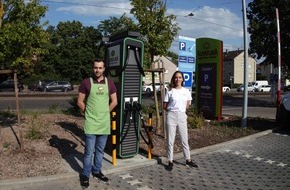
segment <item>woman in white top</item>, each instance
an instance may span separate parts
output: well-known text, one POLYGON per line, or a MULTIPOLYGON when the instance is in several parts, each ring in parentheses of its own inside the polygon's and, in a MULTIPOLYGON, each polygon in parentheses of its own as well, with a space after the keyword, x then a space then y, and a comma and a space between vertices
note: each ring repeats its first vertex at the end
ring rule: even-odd
POLYGON ((186 109, 188 109, 190 105, 190 101, 192 100, 191 94, 189 90, 183 87, 184 77, 181 71, 176 71, 173 75, 171 79, 171 84, 170 82, 171 89, 166 94, 164 98, 164 102, 163 107, 167 112, 167 119, 166 123, 167 135, 167 153, 168 163, 167 170, 172 171, 173 169, 173 159, 174 143, 176 134, 176 130, 178 130, 183 149, 183 154, 186 161, 186 165, 193 167, 198 167, 191 159, 189 146, 188 141, 187 117, 186 113, 186 109))

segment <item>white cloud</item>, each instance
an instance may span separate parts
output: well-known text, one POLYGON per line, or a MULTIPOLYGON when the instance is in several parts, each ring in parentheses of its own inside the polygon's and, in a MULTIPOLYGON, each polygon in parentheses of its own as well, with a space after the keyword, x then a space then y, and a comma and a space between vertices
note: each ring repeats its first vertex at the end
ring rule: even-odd
MULTIPOLYGON (((186 16, 193 10, 183 6, 176 6, 172 8, 168 8, 168 13, 176 15, 178 24, 181 29, 178 35, 188 36, 194 38, 206 37, 218 39, 224 42, 224 47, 228 49, 228 50, 241 48, 243 41, 243 24, 242 15, 239 15, 230 9, 224 8, 214 8, 210 6, 200 6, 193 12, 195 16, 186 16)), ((64 14, 68 17, 70 16, 74 19, 78 19, 87 24, 97 25, 100 20, 110 19, 108 17, 118 17, 125 13, 128 16, 133 17, 130 14, 131 5, 129 0, 81 0, 83 1, 75 0, 53 0, 64 2, 53 4, 58 5, 55 11, 58 13, 64 14)), ((172 46, 176 49, 174 46, 178 44, 178 40, 176 38, 172 46)))
MULTIPOLYGON (((224 42, 229 42, 233 40, 242 42, 243 34, 243 20, 236 14, 227 9, 221 8, 214 8, 207 6, 205 6, 193 12, 194 16, 187 16, 191 12, 190 10, 172 9, 167 9, 170 14, 178 13, 177 17, 177 21, 181 29, 178 34, 181 35, 194 38, 207 37, 211 38, 218 39, 224 42)), ((225 46, 228 50, 237 49, 241 43, 236 44, 233 48, 230 44, 224 43, 224 48, 225 46)), ((178 44, 176 38, 174 42, 173 42, 171 50, 175 52, 179 49, 176 47, 178 44)))
POLYGON ((208 37, 220 39, 235 38, 241 38, 243 35, 243 24, 241 19, 234 13, 227 9, 217 8, 213 8, 206 6, 194 12, 194 16, 187 16, 191 12, 184 10, 177 10, 179 11, 174 10, 174 12, 179 12, 186 16, 181 16, 182 15, 177 16, 177 20, 181 29, 180 34, 181 35, 187 36, 195 38, 204 37, 208 37))
POLYGON ((120 16, 125 13, 128 14, 130 13, 131 6, 129 1, 112 0, 108 1, 88 0, 87 0, 80 1, 72 1, 64 6, 57 7, 57 11, 70 13, 73 14, 85 16, 100 16, 104 17, 113 16, 120 16))

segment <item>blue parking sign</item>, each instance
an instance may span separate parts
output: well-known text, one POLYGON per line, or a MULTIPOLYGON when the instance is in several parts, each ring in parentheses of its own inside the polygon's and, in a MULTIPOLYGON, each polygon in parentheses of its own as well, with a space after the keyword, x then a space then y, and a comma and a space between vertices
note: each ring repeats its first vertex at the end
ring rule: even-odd
POLYGON ((182 71, 184 78, 185 82, 184 80, 184 87, 191 88, 192 86, 193 76, 192 72, 184 72, 182 71))

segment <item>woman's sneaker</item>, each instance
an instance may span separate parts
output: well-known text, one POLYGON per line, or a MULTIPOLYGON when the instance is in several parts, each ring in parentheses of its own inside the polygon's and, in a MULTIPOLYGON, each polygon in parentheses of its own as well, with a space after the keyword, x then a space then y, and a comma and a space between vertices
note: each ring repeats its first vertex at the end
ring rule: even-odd
POLYGON ((84 188, 89 188, 89 178, 83 175, 82 174, 80 178, 81 186, 84 188))
POLYGON ((104 182, 108 182, 110 180, 101 172, 97 173, 96 174, 92 173, 93 177, 99 179, 104 182))
POLYGON ((173 163, 171 162, 170 161, 166 167, 167 172, 168 171, 172 171, 173 169, 173 163))
POLYGON ((198 168, 198 165, 191 160, 192 161, 186 161, 186 165, 191 167, 198 168))

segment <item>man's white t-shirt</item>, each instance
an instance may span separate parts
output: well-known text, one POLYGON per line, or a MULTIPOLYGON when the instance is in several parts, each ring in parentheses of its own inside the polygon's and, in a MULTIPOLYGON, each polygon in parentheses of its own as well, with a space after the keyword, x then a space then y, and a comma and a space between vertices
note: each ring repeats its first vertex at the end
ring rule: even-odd
POLYGON ((164 98, 164 102, 168 103, 167 104, 167 111, 185 112, 186 112, 187 101, 191 101, 192 99, 191 94, 189 90, 183 87, 181 89, 177 89, 173 88, 169 91, 166 94, 164 98))

